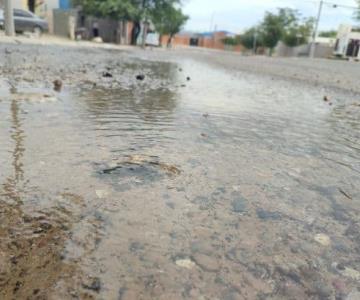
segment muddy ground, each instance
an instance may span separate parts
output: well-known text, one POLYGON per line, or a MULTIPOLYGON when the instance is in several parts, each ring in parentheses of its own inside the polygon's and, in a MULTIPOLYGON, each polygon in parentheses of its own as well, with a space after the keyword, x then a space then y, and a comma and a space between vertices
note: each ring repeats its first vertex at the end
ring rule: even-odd
POLYGON ((145 50, 110 50, 75 47, 1 44, 0 52, 0 299, 337 299, 360 300, 360 204, 360 92, 357 80, 359 64, 342 61, 249 57, 217 52, 145 50))

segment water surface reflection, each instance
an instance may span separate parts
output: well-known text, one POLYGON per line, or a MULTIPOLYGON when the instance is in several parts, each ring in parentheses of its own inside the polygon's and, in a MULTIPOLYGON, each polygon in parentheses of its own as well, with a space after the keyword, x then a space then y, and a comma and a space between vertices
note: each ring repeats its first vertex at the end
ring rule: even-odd
MULTIPOLYGON (((239 73, 235 74, 192 61, 180 61, 176 64, 153 62, 129 63, 119 72, 131 79, 122 81, 122 88, 110 89, 97 88, 65 90, 54 103, 25 103, 0 102, 0 110, 4 115, 6 104, 11 107, 6 123, 13 131, 9 137, 0 137, 6 145, 14 144, 12 165, 16 173, 10 178, 17 183, 26 178, 28 188, 25 197, 37 195, 28 201, 42 211, 54 211, 70 223, 63 236, 60 249, 67 266, 78 267, 71 275, 72 283, 59 284, 54 292, 60 295, 74 293, 78 297, 113 299, 141 298, 172 299, 200 298, 239 299, 325 299, 341 293, 334 281, 344 285, 343 295, 353 289, 360 277, 359 252, 359 175, 359 107, 353 105, 353 96, 334 92, 334 106, 324 103, 322 91, 315 87, 262 77, 239 73), (141 64, 147 79, 143 83, 133 80, 141 64), (191 82, 186 81, 187 74, 191 74, 191 82)), ((0 150, 0 160, 4 161, 7 152, 0 150)), ((53 225, 61 222, 60 218, 48 221, 53 225)), ((20 209, 29 210, 29 202, 20 209)))

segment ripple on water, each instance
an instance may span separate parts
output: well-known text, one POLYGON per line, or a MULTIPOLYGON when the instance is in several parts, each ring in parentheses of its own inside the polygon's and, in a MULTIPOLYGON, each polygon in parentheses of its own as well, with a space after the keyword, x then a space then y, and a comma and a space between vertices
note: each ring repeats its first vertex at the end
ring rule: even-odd
MULTIPOLYGON (((310 289, 310 280, 326 277, 333 258, 332 245, 337 256, 358 267, 352 256, 358 258, 357 232, 344 229, 357 221, 358 206, 354 200, 359 193, 359 115, 349 96, 343 95, 345 104, 334 103, 332 107, 323 103, 323 91, 295 84, 244 74, 234 81, 228 73, 196 63, 181 66, 192 78, 185 88, 177 89, 188 75, 176 75, 171 64, 154 63, 154 70, 147 70, 145 83, 138 84, 129 79, 124 89, 93 89, 60 93, 57 103, 22 102, 20 107, 8 101, 0 101, 0 113, 5 116, 0 123, 0 178, 10 193, 23 201, 16 204, 25 212, 31 205, 49 212, 42 222, 27 217, 36 226, 35 231, 27 225, 18 228, 25 237, 37 238, 52 228, 61 229, 59 246, 67 260, 75 260, 92 279, 79 285, 106 298, 115 298, 129 290, 149 292, 154 297, 177 298, 184 286, 194 286, 191 296, 201 298, 204 291, 212 298, 219 298, 238 281, 246 284, 236 289, 255 293, 270 282, 280 283, 288 276, 310 289), (329 237, 329 252, 319 260, 322 249, 313 237, 320 234, 329 237), (205 245, 193 253, 191 246, 194 240, 204 241, 205 245), (353 242, 340 235, 345 231, 353 233, 353 242), (317 261, 316 270, 309 267, 308 261, 317 261), (26 183, 28 192, 25 197, 21 193, 26 183), (302 276, 307 269, 311 276, 302 276), (156 81, 151 88, 152 75, 156 81)), ((132 65, 124 72, 133 78, 138 65, 132 65)), ((13 215, 21 221, 20 210, 15 209, 13 215)))

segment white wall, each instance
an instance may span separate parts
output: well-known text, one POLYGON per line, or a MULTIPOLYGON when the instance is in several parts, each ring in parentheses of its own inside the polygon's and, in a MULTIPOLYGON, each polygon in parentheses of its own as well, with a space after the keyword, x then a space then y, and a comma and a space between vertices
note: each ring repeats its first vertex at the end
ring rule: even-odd
MULTIPOLYGON (((352 28, 351 25, 340 25, 337 37, 338 41, 338 46, 336 50, 335 48, 335 54, 346 56, 347 51, 350 39, 356 40, 360 40, 360 33, 358 32, 352 32, 352 28)), ((360 51, 359 53, 359 58, 360 56, 360 51)))
POLYGON ((43 6, 43 10, 48 11, 53 11, 51 10, 55 9, 59 8, 59 0, 46 0, 42 6, 43 6))
POLYGON ((24 9, 24 1, 22 0, 12 0, 13 8, 24 9))

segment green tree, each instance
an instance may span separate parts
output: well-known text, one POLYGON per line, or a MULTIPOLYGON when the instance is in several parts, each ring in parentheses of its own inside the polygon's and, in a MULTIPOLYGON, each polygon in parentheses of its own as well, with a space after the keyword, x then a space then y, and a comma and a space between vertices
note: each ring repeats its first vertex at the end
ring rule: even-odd
POLYGON ((356 0, 357 4, 359 8, 358 10, 356 10, 354 14, 354 18, 359 21, 360 21, 360 4, 360 0, 356 0))
POLYGON ((133 20, 139 18, 139 5, 136 1, 130 0, 104 0, 106 1, 100 0, 74 0, 75 4, 81 5, 82 9, 86 14, 91 15, 97 17, 108 17, 116 20, 121 19, 133 20))
POLYGON ((150 12, 151 18, 156 30, 160 35, 160 41, 162 35, 170 35, 166 46, 171 47, 171 42, 173 38, 181 29, 187 21, 189 17, 183 14, 181 8, 176 8, 172 2, 166 1, 158 1, 150 12))
POLYGON ((92 16, 110 18, 117 20, 126 20, 134 22, 134 27, 132 33, 132 44, 136 44, 136 42, 140 33, 140 28, 142 22, 145 28, 144 33, 143 42, 145 42, 147 31, 147 24, 152 15, 155 11, 163 9, 168 6, 174 8, 175 4, 180 4, 180 0, 74 0, 74 4, 80 5, 85 13, 92 16))
POLYGON ((234 37, 226 37, 221 41, 225 44, 224 45, 232 46, 236 46, 241 44, 240 36, 236 36, 234 37))
POLYGON ((312 18, 311 18, 303 20, 299 25, 299 21, 295 21, 286 28, 285 28, 282 39, 281 39, 286 45, 290 47, 294 47, 299 45, 306 44, 313 30, 314 24, 314 19, 312 18))
POLYGON ((280 8, 277 14, 266 12, 264 19, 260 26, 260 30, 264 46, 270 48, 270 55, 272 54, 273 50, 281 39, 283 38, 287 28, 296 21, 299 13, 295 10, 287 8, 280 8))
POLYGON ((320 38, 321 37, 328 38, 336 38, 338 32, 335 30, 330 30, 328 31, 323 31, 319 33, 320 38))
POLYGON ((75 5, 80 5, 84 13, 88 15, 94 16, 100 18, 111 18, 115 20, 124 20, 133 21, 134 23, 131 40, 131 44, 135 44, 138 36, 140 32, 140 23, 142 18, 141 3, 137 0, 74 0, 75 5))
POLYGON ((257 40, 256 45, 269 48, 270 50, 270 55, 272 55, 274 49, 279 41, 283 41, 287 46, 293 47, 297 45, 303 44, 308 42, 308 39, 311 35, 314 25, 314 18, 301 19, 298 11, 290 8, 280 8, 277 13, 266 12, 263 20, 259 26, 253 27, 248 30, 241 36, 242 44, 249 49, 253 48, 255 36, 256 32, 257 40))
MULTIPOLYGON (((245 48, 249 49, 253 49, 255 44, 256 47, 261 47, 263 46, 262 35, 259 28, 257 27, 252 27, 247 30, 241 35, 240 36, 240 42, 245 48), (255 42, 255 38, 256 40, 256 45, 255 42)), ((256 53, 256 48, 255 51, 256 53)))

